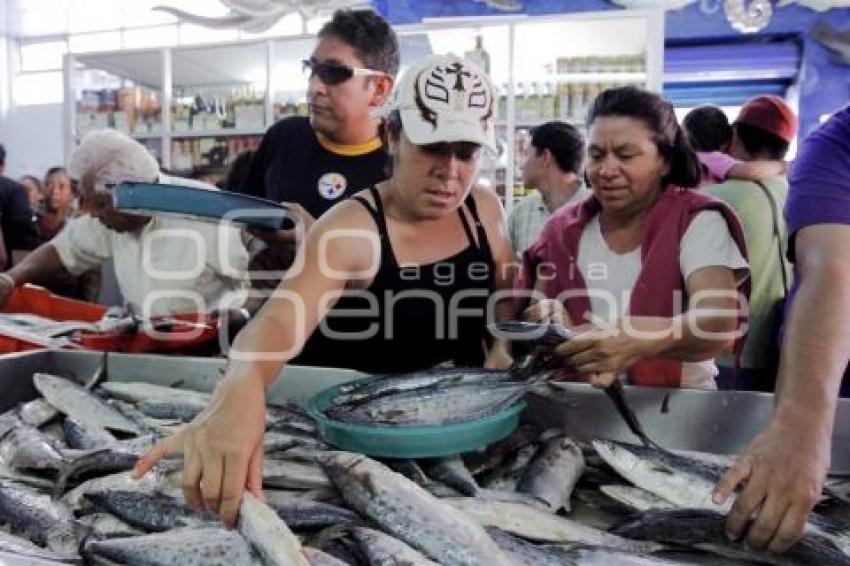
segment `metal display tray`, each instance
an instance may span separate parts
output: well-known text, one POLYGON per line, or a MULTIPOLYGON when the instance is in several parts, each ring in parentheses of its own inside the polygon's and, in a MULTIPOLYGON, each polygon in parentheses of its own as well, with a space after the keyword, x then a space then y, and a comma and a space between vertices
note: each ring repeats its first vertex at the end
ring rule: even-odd
MULTIPOLYGON (((738 454, 765 425, 773 412, 773 394, 738 391, 707 391, 626 386, 626 396, 649 436, 665 448, 704 451, 722 454, 738 454)), ((578 439, 606 438, 637 442, 604 392, 581 383, 560 383, 546 395, 530 395, 524 419, 549 427, 563 428, 578 439)), ((85 382, 100 364, 104 354, 98 352, 42 350, 0 356, 0 412, 37 396, 30 376, 40 370, 85 382)), ((220 358, 173 357, 150 355, 108 353, 106 367, 108 379, 116 381, 143 381, 163 385, 174 385, 209 392, 223 375, 226 361, 220 358)), ((310 397, 330 386, 363 377, 362 373, 345 369, 287 366, 266 395, 270 403, 288 400, 305 405, 310 397)), ((850 399, 840 399, 838 404, 833 440, 831 474, 850 475, 850 452, 846 448, 850 443, 850 399)))

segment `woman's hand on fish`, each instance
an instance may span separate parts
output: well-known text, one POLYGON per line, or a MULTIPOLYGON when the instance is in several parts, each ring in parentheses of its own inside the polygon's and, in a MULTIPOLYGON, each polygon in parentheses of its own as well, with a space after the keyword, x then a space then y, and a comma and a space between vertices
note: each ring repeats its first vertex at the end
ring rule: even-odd
POLYGON ((740 540, 746 533, 746 544, 752 548, 779 553, 786 551, 803 535, 808 515, 819 500, 829 466, 831 434, 815 427, 789 426, 775 416, 766 429, 755 438, 733 467, 726 472, 715 489, 714 502, 721 505, 744 482, 744 488, 738 494, 727 520, 727 534, 731 540, 740 540))
POLYGON ((227 527, 235 526, 242 495, 246 488, 258 497, 262 497, 263 438, 265 427, 265 388, 261 380, 247 377, 226 379, 219 384, 208 407, 192 421, 175 434, 159 443, 140 459, 133 470, 133 478, 140 478, 160 460, 172 454, 183 454, 184 462, 182 485, 187 503, 198 509, 217 512, 227 527))
POLYGON ((566 364, 574 368, 578 373, 588 376, 594 386, 603 388, 611 385, 618 374, 623 372, 649 353, 646 342, 630 335, 619 325, 603 328, 593 325, 587 325, 577 328, 580 334, 553 349, 555 354, 563 358, 566 364))

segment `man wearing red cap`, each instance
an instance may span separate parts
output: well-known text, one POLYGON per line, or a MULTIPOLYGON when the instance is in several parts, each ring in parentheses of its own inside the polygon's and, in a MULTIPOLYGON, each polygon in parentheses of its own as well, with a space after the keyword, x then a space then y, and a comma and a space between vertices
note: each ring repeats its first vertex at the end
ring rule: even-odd
MULTIPOLYGON (((720 388, 772 390, 778 361, 777 342, 777 330, 780 322, 781 300, 786 296, 790 275, 787 263, 783 260, 786 229, 782 214, 788 192, 788 185, 784 175, 776 175, 758 182, 733 180, 705 187, 705 192, 723 200, 735 210, 743 225, 751 269, 752 289, 749 306, 749 327, 744 349, 738 364, 730 352, 717 358, 719 371, 718 382, 720 388)), ((783 160, 796 133, 797 121, 792 111, 781 98, 771 95, 751 97, 744 105, 732 125, 733 136, 729 151, 733 158, 740 161, 783 160)))
MULTIPOLYGON (((787 314, 774 414, 764 431, 756 437, 719 484, 715 502, 722 503, 742 481, 747 483, 737 496, 727 522, 728 535, 735 540, 747 531, 747 544, 754 548, 780 552, 787 550, 803 533, 806 518, 819 499, 830 463, 837 399, 844 374, 842 395, 848 395, 848 357, 850 353, 850 242, 850 105, 835 114, 804 141, 789 174, 790 190, 786 212, 789 236, 789 255, 795 266, 795 281, 787 314)), ((839 443, 832 450, 847 450, 839 443)))

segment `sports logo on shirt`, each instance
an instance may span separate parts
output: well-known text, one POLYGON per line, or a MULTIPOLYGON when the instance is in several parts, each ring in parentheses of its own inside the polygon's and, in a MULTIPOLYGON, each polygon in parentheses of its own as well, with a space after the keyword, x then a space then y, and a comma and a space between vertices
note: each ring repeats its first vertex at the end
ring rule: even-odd
POLYGON ((338 173, 326 173, 319 178, 317 188, 320 195, 326 199, 331 200, 339 198, 344 192, 347 186, 347 181, 345 177, 338 173))

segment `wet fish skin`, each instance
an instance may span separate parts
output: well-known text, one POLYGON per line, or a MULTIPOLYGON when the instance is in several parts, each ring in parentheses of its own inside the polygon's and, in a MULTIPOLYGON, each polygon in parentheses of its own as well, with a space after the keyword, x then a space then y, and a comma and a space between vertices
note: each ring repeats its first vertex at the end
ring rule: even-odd
POLYGON ((506 458, 523 447, 534 442, 539 437, 540 431, 535 424, 523 423, 509 436, 490 445, 480 452, 471 452, 463 455, 465 465, 474 476, 488 472, 500 465, 506 458))
POLYGON ((170 387, 144 382, 133 382, 105 381, 99 385, 110 396, 131 403, 139 403, 147 401, 169 401, 182 400, 195 401, 206 405, 212 396, 208 393, 177 387, 170 387))
POLYGON ((13 532, 22 534, 37 544, 44 546, 63 556, 73 556, 77 554, 80 543, 88 533, 76 522, 70 509, 62 502, 53 500, 49 495, 30 487, 7 480, 0 480, 0 522, 10 525, 13 532))
POLYGON ((151 534, 127 538, 119 538, 92 542, 85 547, 84 555, 91 560, 103 559, 140 566, 262 566, 262 563, 249 544, 239 533, 218 527, 176 529, 168 532, 151 534))
POLYGON ((81 516, 78 521, 89 528, 94 536, 98 538, 113 538, 133 536, 144 534, 144 532, 127 524, 111 514, 99 512, 81 516))
POLYGON ((850 558, 830 540, 817 534, 808 533, 785 553, 777 555, 766 552, 748 550, 742 543, 730 543, 725 533, 726 517, 718 512, 699 509, 674 509, 670 510, 651 510, 636 514, 624 520, 612 528, 610 532, 634 539, 649 540, 695 547, 718 553, 725 556, 784 566, 816 564, 829 564, 838 566, 850 564, 850 558))
POLYGON ((206 403, 189 402, 181 400, 150 400, 137 403, 136 408, 143 414, 152 418, 174 420, 178 420, 184 422, 190 422, 207 407, 206 403))
POLYGON ((132 526, 140 528, 150 532, 161 532, 186 527, 199 527, 218 523, 215 514, 202 514, 191 509, 182 501, 159 494, 150 494, 131 491, 111 490, 109 491, 90 491, 84 495, 98 507, 112 514, 132 526))
POLYGON ((334 406, 327 410, 326 414, 333 419, 356 424, 378 424, 398 426, 410 426, 443 425, 466 421, 484 417, 504 409, 520 400, 529 387, 524 384, 505 383, 492 385, 464 385, 441 388, 431 388, 426 391, 414 390, 372 399, 354 407, 346 406, 334 406))
POLYGON ((251 492, 245 492, 240 503, 238 526, 238 530, 252 545, 261 557, 263 562, 267 566, 311 566, 301 551, 301 543, 285 523, 280 518, 273 509, 258 499, 251 492))
POLYGON ((465 466, 462 459, 459 455, 429 460, 425 462, 425 471, 427 475, 433 479, 441 482, 448 486, 453 488, 462 494, 471 497, 478 495, 479 487, 474 478, 465 466))
POLYGON ((353 383, 340 386, 342 392, 333 399, 333 405, 357 404, 370 399, 413 390, 418 390, 450 385, 473 384, 485 382, 490 383, 510 380, 510 375, 507 371, 481 368, 432 368, 427 370, 408 373, 377 376, 371 381, 359 380, 353 383))
POLYGON ((124 491, 135 491, 149 494, 162 493, 168 496, 177 497, 182 493, 179 474, 171 474, 166 471, 166 466, 159 464, 138 480, 133 479, 128 471, 99 477, 84 482, 62 496, 61 501, 67 505, 75 512, 82 512, 91 504, 85 497, 86 493, 93 492, 124 491))
POLYGON ((369 562, 370 566, 400 566, 404 565, 417 566, 440 566, 404 542, 383 532, 364 527, 350 529, 352 536, 359 545, 369 562))
POLYGON ((362 515, 374 521, 386 532, 408 543, 431 559, 448 566, 508 566, 510 562, 478 524, 446 503, 433 497, 412 481, 381 464, 364 456, 345 452, 324 452, 317 458, 336 487, 350 505, 362 515))
POLYGON ((445 501, 486 527, 495 527, 526 539, 554 543, 570 542, 610 547, 633 553, 648 553, 657 549, 658 545, 650 543, 629 540, 560 516, 556 515, 525 505, 505 502, 485 501, 474 498, 446 498, 445 501))
POLYGON ((539 450, 539 445, 535 444, 529 444, 521 448, 514 454, 506 460, 504 464, 493 470, 482 480, 481 485, 488 489, 506 491, 511 491, 515 490, 519 480, 527 467, 539 450))
POLYGON ((22 404, 19 408, 19 414, 22 421, 29 425, 36 427, 40 427, 47 423, 58 415, 59 411, 44 399, 39 398, 22 404))
POLYGON ((581 450, 577 444, 564 434, 552 437, 546 441, 525 470, 517 485, 517 491, 527 493, 547 503, 553 514, 563 508, 570 511, 570 496, 585 467, 584 459, 581 450))
POLYGON ((69 446, 76 449, 89 449, 102 448, 117 442, 117 438, 110 433, 105 429, 84 424, 74 417, 69 416, 64 419, 63 424, 63 430, 69 446))
POLYGON ((500 548, 511 557, 513 563, 518 566, 564 566, 565 562, 561 554, 543 546, 535 545, 498 528, 494 527, 487 527, 487 532, 500 548))
POLYGON ((300 489, 305 490, 326 488, 331 487, 331 483, 326 474, 319 465, 286 460, 270 460, 266 459, 263 463, 263 485, 267 487, 290 489, 300 489))
POLYGON ((265 501, 289 527, 297 529, 322 528, 334 525, 349 524, 357 524, 362 522, 358 515, 346 508, 323 502, 300 499, 284 493, 272 490, 265 490, 264 495, 265 501))
POLYGON ((44 436, 37 428, 24 424, 20 424, 7 432, 0 440, 0 463, 6 467, 16 470, 60 470, 65 463, 65 459, 44 436))
POLYGON ((649 492, 637 487, 622 485, 602 485, 599 489, 606 495, 612 499, 625 505, 635 511, 661 510, 668 509, 676 509, 675 505, 649 492))
POLYGON ((92 472, 97 472, 100 476, 133 469, 142 452, 135 450, 126 450, 120 447, 108 447, 92 450, 85 454, 76 457, 70 462, 62 466, 57 478, 53 494, 58 497, 65 493, 69 482, 92 472))
POLYGON ((419 485, 424 486, 430 483, 430 480, 418 462, 412 459, 385 459, 381 462, 394 471, 401 474, 419 485))
POLYGON ((97 396, 72 381, 56 376, 44 373, 35 373, 33 377, 34 385, 48 402, 64 414, 77 418, 80 422, 92 426, 137 434, 140 432, 139 427, 97 396))
POLYGON ((302 551, 311 566, 348 566, 349 564, 321 550, 314 548, 304 546, 302 551))
POLYGON ((18 556, 22 558, 22 563, 25 563, 23 559, 31 558, 34 559, 60 562, 67 559, 67 558, 36 545, 24 538, 0 530, 0 551, 10 553, 18 556))

